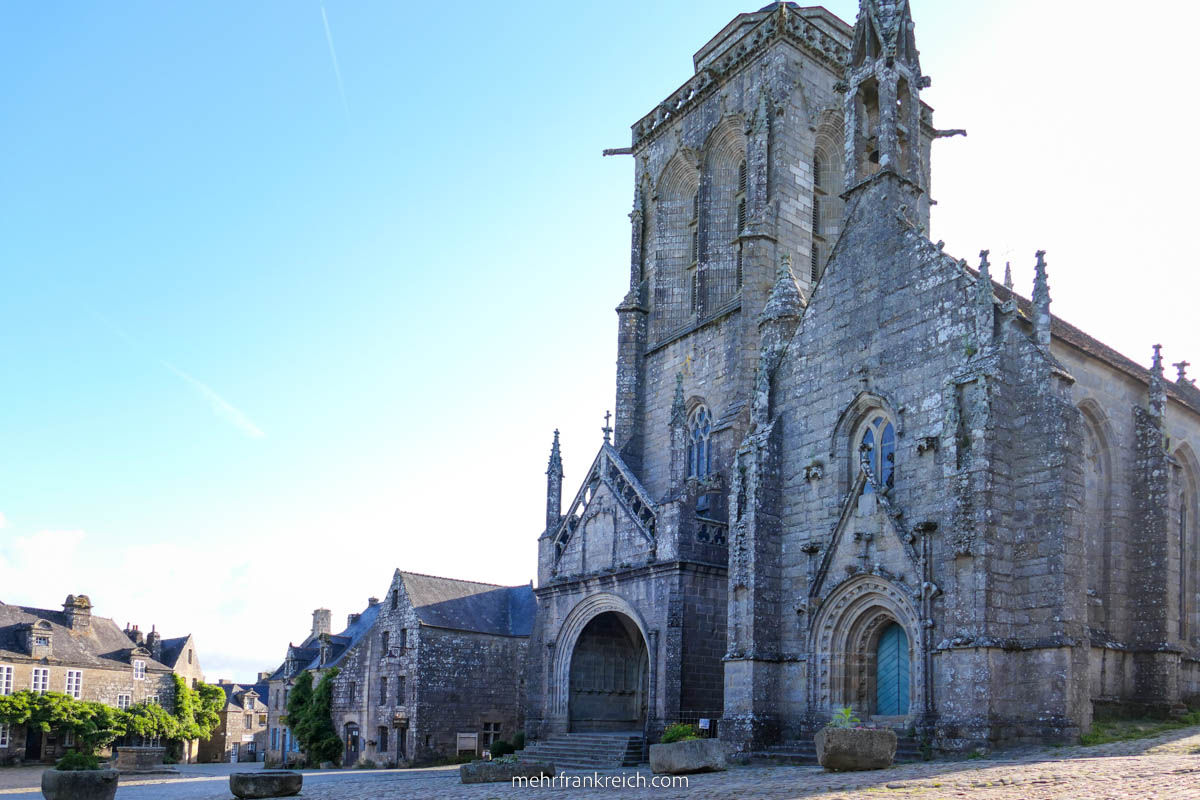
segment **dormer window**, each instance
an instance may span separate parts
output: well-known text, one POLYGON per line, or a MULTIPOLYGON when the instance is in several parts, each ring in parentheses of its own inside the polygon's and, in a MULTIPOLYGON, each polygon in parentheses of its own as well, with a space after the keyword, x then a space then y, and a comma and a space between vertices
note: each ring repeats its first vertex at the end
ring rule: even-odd
POLYGON ((34 647, 50 647, 50 637, 47 635, 34 635, 34 647))
POLYGON ((146 662, 143 660, 133 660, 133 680, 144 680, 146 671, 146 662))

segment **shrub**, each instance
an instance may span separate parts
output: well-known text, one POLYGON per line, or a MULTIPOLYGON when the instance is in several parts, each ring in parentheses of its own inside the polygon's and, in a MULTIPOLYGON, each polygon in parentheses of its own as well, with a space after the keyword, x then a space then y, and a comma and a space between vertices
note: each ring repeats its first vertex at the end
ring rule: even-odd
POLYGON ((354 767, 358 769, 377 769, 378 767, 377 763, 371 759, 362 759, 354 767))
POLYGON ((493 742, 489 749, 493 759, 505 756, 514 752, 516 748, 506 740, 501 739, 493 742))
POLYGON ((660 742, 664 744, 693 740, 701 738, 698 729, 693 725, 682 723, 675 723, 666 728, 661 738, 660 742))
POLYGON ((99 759, 95 756, 76 752, 70 752, 59 759, 55 765, 55 769, 62 771, 73 771, 96 770, 100 769, 99 759))
POLYGON ((514 750, 522 750, 525 748, 526 740, 526 736, 524 731, 519 731, 514 735, 513 742, 514 750))
POLYGON ((861 720, 853 715, 852 707, 842 707, 831 718, 828 726, 836 728, 850 728, 861 724, 861 720))

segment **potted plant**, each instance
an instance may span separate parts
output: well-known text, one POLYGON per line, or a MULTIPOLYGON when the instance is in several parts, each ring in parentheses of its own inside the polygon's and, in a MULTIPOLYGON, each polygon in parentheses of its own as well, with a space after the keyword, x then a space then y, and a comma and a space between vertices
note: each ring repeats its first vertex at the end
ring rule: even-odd
POLYGON ((829 723, 816 734, 815 742, 819 763, 828 770, 841 771, 883 769, 892 765, 894 759, 897 741, 897 735, 890 729, 865 727, 858 718, 854 716, 851 708, 847 707, 838 710, 832 717, 829 723))
POLYGON ((94 755, 72 752, 62 757, 53 768, 45 770, 42 774, 41 787, 43 796, 48 800, 113 800, 117 791, 119 773, 116 769, 102 768, 99 759, 94 755))

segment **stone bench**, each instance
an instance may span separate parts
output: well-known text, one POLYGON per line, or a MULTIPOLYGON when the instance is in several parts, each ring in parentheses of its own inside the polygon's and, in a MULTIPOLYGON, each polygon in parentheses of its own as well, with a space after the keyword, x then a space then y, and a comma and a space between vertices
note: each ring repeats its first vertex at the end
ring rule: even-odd
POLYGON ((293 796, 301 791, 303 777, 301 773, 287 770, 264 770, 257 772, 231 773, 229 780, 230 790, 237 798, 267 798, 293 796))

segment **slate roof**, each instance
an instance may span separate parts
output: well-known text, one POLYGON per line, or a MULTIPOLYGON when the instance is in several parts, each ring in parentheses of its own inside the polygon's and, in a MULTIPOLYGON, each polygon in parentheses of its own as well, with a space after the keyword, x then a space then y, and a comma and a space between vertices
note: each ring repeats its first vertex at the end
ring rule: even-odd
POLYGON ((232 683, 221 683, 217 684, 223 691, 226 697, 226 705, 227 711, 231 705, 237 709, 242 709, 241 698, 240 696, 248 691, 253 690, 258 696, 258 701, 264 705, 268 705, 269 691, 269 686, 265 682, 252 685, 248 685, 232 683))
POLYGON ((173 668, 177 664, 185 646, 191 635, 161 640, 161 662, 173 668))
POLYGON ((336 666, 348 651, 356 645, 370 630, 378 615, 380 605, 370 605, 359 614, 356 620, 340 633, 329 637, 329 647, 324 664, 320 660, 320 643, 302 649, 306 651, 312 651, 314 655, 304 669, 315 669, 325 667, 336 666))
MULTIPOLYGON (((51 645, 49 662, 89 667, 108 668, 128 667, 131 663, 131 654, 136 645, 112 619, 92 615, 88 628, 73 631, 68 627, 65 613, 61 610, 41 609, 0 603, 0 660, 30 659, 23 626, 44 620, 51 625, 51 645)), ((139 655, 138 659, 146 661, 148 669, 170 671, 170 667, 148 656, 139 655)))
POLYGON ((421 623, 433 627, 500 635, 525 637, 530 635, 535 607, 532 585, 501 586, 399 571, 407 595, 421 623))
MULTIPOLYGON (((1100 361, 1148 386, 1151 378, 1150 370, 1135 361, 1052 313, 1051 318, 1051 331, 1052 337, 1070 345, 1085 354, 1100 361)), ((1191 384, 1175 382, 1164 376, 1163 383, 1167 396, 1200 415, 1200 389, 1191 384)), ((1032 317, 1032 301, 1009 288, 993 278, 994 295, 1002 301, 1011 298, 1017 303, 1018 310, 1027 323, 1032 317)), ((972 279, 977 279, 979 274, 976 268, 967 265, 966 272, 972 279)))

